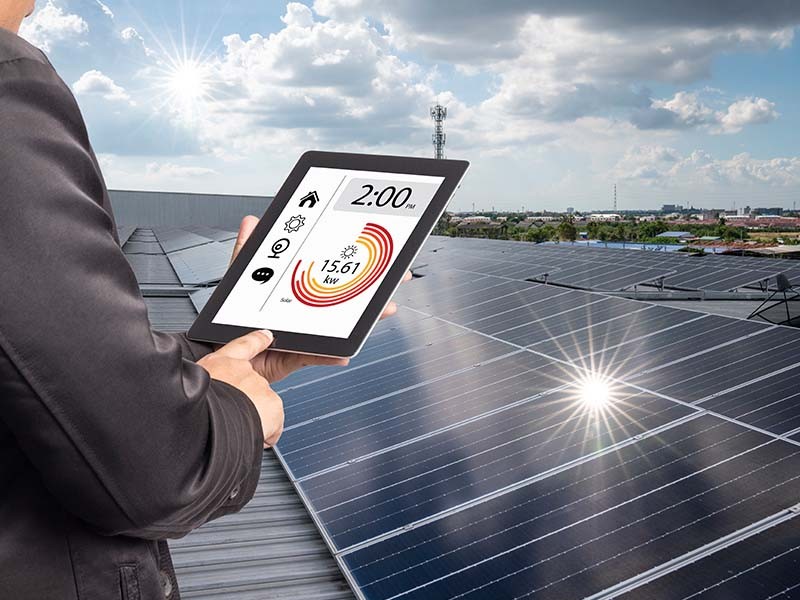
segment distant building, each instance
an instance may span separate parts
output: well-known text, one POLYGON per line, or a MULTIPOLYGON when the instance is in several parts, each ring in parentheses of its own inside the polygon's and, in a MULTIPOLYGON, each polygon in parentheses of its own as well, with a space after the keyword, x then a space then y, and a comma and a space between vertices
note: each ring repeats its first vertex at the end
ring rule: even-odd
POLYGON ((780 216, 783 216, 784 209, 781 207, 772 207, 768 208, 754 208, 750 213, 757 216, 761 215, 780 216))
POLYGON ((569 214, 573 214, 575 211, 574 207, 567 207, 566 209, 566 213, 569 214))
POLYGON ((661 212, 666 213, 671 213, 680 212, 684 209, 683 205, 669 204, 663 204, 661 212))
POLYGON ((595 213, 590 215, 588 220, 591 222, 615 222, 621 220, 621 215, 614 213, 595 213))
POLYGON ((719 219, 720 211, 714 210, 704 210, 699 216, 699 220, 704 221, 716 221, 719 219))
POLYGON ((668 231, 660 234, 655 237, 662 238, 682 240, 682 241, 686 240, 695 239, 695 235, 690 232, 682 231, 668 231))
POLYGON ((491 218, 487 216, 470 215, 472 216, 467 216, 462 219, 463 223, 487 223, 491 222, 491 218))
POLYGON ((469 221, 465 220, 456 226, 457 236, 469 237, 496 238, 507 236, 508 224, 504 222, 478 221, 469 221))

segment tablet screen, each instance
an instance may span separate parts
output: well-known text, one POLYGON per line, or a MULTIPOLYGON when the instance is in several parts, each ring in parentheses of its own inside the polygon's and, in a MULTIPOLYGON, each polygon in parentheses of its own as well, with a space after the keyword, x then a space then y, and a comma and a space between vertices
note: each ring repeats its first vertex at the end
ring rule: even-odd
POLYGON ((407 241, 444 180, 440 177, 316 167, 311 167, 305 176, 213 319, 213 323, 343 338, 349 337, 389 269, 407 241))

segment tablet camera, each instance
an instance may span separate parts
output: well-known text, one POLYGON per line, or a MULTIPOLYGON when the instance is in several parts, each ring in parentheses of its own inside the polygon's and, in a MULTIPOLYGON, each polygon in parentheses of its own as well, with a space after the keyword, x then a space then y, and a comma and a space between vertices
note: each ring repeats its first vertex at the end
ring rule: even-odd
POLYGON ((298 215, 296 216, 292 216, 285 224, 284 230, 288 233, 294 233, 300 230, 305 224, 305 217, 298 215))

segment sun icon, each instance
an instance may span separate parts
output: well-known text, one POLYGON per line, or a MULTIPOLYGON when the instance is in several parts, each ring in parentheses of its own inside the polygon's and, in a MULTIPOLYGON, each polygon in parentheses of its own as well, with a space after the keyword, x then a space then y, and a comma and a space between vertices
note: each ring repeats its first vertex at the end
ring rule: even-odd
POLYGON ((285 224, 284 230, 289 233, 293 233, 299 231, 300 228, 304 226, 305 222, 305 217, 298 215, 296 216, 292 216, 285 224))
POLYGON ((342 251, 340 255, 342 259, 349 259, 353 257, 357 252, 358 248, 354 245, 347 245, 342 251))

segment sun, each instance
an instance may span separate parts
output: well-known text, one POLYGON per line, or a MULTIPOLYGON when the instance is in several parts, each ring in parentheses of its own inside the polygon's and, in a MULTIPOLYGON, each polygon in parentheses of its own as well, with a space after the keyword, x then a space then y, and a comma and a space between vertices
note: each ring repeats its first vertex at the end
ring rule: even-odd
POLYGON ((196 114, 202 106, 210 97, 212 82, 208 64, 202 61, 189 58, 172 61, 164 73, 164 82, 170 102, 177 111, 184 116, 190 117, 196 114))

